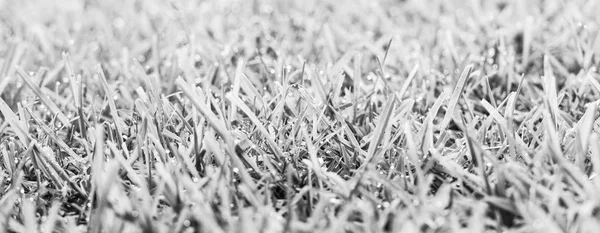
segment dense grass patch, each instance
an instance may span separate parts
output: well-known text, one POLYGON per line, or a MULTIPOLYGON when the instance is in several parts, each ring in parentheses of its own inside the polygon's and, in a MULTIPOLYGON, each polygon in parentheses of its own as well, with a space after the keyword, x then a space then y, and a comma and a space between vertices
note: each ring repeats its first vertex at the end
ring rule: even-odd
POLYGON ((440 1, 293 1, 289 0, 219 1, 24 1, 0 0, 0 232, 451 232, 594 232, 600 228, 600 137, 598 111, 600 92, 600 1, 440 1))

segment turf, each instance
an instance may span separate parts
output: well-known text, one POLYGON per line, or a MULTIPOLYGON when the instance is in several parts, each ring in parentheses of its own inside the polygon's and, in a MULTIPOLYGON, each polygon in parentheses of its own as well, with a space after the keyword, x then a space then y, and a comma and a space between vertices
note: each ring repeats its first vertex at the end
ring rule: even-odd
POLYGON ((454 232, 596 232, 600 227, 600 157, 598 107, 600 92, 600 2, 579 0, 491 1, 395 1, 275 0, 231 1, 30 1, 0 0, 0 232, 454 232))

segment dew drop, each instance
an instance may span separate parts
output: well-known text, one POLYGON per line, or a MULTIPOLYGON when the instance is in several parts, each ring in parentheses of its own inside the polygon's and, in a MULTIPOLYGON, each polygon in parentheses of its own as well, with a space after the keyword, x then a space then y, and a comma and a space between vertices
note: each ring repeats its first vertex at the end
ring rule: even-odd
POLYGON ((113 20, 113 24, 115 28, 119 29, 123 28, 124 24, 125 26, 125 21, 121 18, 117 18, 113 20))
POLYGON ((383 202, 382 204, 384 208, 386 208, 390 207, 390 203, 388 202, 383 202))

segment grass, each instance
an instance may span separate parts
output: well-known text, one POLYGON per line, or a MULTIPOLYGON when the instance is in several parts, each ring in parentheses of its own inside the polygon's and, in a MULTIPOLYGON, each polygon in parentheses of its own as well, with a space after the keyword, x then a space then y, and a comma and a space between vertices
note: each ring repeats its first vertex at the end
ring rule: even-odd
POLYGON ((0 213, 0 232, 517 232, 594 232, 600 228, 600 159, 598 106, 600 97, 600 22, 598 1, 414 1, 293 1, 289 0, 219 1, 22 1, 0 0, 0 213))

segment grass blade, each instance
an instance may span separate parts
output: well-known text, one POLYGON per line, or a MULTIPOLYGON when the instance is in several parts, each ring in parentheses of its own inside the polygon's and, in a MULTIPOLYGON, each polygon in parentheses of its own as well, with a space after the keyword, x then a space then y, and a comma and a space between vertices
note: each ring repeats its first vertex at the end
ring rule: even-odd
POLYGON ((41 101, 43 103, 47 106, 52 113, 56 115, 59 121, 65 126, 70 124, 70 122, 66 115, 62 112, 58 106, 50 99, 49 99, 47 95, 43 93, 41 89, 32 81, 30 76, 21 68, 17 67, 17 71, 21 78, 38 97, 41 101))
POLYGON ((227 93, 226 97, 230 102, 236 106, 246 114, 254 125, 256 126, 266 139, 271 148, 275 154, 279 158, 283 158, 283 154, 280 149, 275 142, 273 137, 267 130, 254 113, 239 97, 235 96, 230 93, 227 93))
POLYGON ((556 87, 556 81, 548 56, 544 56, 544 74, 542 78, 545 95, 547 97, 551 119, 553 120, 554 127, 558 126, 559 109, 558 106, 558 99, 556 87))
POLYGON ((99 75, 102 85, 104 89, 105 93, 109 106, 112 117, 113 123, 115 124, 115 128, 118 142, 116 145, 120 147, 122 142, 123 142, 122 136, 124 131, 121 128, 124 124, 121 117, 118 114, 116 106, 114 100, 114 95, 110 89, 106 78, 103 70, 101 66, 98 66, 97 70, 97 74, 99 75))
POLYGON ((5 120, 11 125, 18 139, 21 141, 22 145, 28 145, 29 141, 28 135, 28 131, 24 125, 21 122, 16 115, 10 108, 2 98, 0 98, 0 111, 3 115, 5 120))
POLYGON ((222 121, 217 118, 217 117, 210 109, 205 103, 204 97, 202 95, 198 95, 194 89, 194 85, 191 85, 185 81, 181 78, 176 79, 176 84, 183 90, 184 94, 188 97, 191 102, 201 114, 205 117, 207 121, 216 131, 216 132, 228 142, 230 142, 231 137, 228 131, 222 121))
POLYGON ((395 98, 389 98, 385 105, 377 123, 375 130, 372 134, 367 152, 366 163, 364 164, 368 164, 374 156, 376 151, 383 139, 386 129, 389 129, 389 121, 393 112, 393 109, 395 105, 395 98))
POLYGON ((456 108, 459 99, 464 89, 466 82, 470 75, 473 69, 473 65, 468 65, 463 71, 455 87, 447 107, 445 116, 442 121, 438 126, 439 129, 445 130, 455 113, 456 108))

